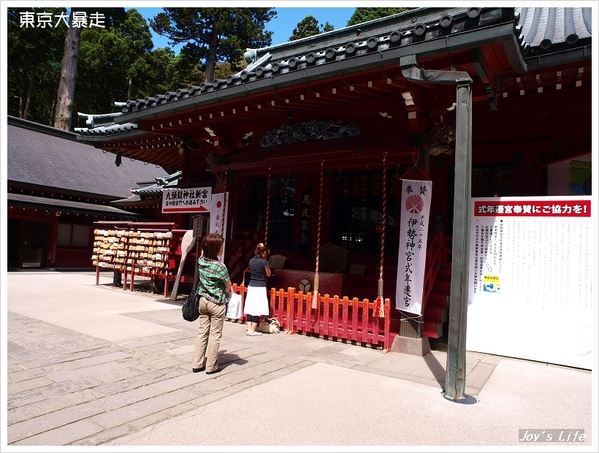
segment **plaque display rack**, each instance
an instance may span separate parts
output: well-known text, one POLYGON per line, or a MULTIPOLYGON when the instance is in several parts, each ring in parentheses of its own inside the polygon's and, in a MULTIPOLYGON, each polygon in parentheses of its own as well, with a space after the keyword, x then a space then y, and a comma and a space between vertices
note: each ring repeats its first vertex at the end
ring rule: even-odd
POLYGON ((164 296, 167 297, 168 287, 168 281, 174 279, 174 271, 176 262, 177 242, 174 237, 171 224, 167 224, 170 228, 163 228, 150 228, 145 224, 136 225, 132 222, 123 222, 110 228, 103 227, 102 222, 97 222, 94 232, 94 242, 91 260, 96 269, 96 285, 99 285, 99 272, 104 269, 110 269, 121 276, 123 289, 129 289, 133 291, 136 276, 148 277, 156 281, 161 279, 164 283, 164 296))

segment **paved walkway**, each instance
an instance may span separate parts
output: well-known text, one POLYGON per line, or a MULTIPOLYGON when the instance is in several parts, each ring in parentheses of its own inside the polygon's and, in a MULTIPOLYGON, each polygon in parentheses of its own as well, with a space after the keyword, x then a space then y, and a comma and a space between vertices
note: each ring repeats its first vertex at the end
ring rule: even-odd
POLYGON ((8 443, 15 445, 278 445, 287 446, 320 445, 391 446, 424 445, 504 445, 529 446, 518 441, 519 428, 561 428, 584 429, 590 446, 591 420, 591 372, 475 353, 467 353, 467 392, 477 398, 476 405, 460 405, 447 401, 440 395, 445 376, 445 353, 437 350, 423 358, 300 335, 244 336, 245 326, 226 321, 220 355, 223 372, 211 376, 189 372, 196 326, 181 319, 180 308, 149 293, 124 291, 111 286, 111 274, 104 274, 98 287, 92 273, 21 272, 8 274, 8 443))

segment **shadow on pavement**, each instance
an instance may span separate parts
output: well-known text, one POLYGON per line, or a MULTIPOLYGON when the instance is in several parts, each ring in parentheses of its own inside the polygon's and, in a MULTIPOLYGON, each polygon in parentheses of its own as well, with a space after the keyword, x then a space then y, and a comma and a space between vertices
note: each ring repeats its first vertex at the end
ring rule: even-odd
POLYGON ((432 353, 428 353, 424 358, 425 362, 441 388, 443 391, 445 384, 445 377, 446 375, 444 366, 442 365, 432 353))
POLYGON ((234 364, 243 365, 248 363, 248 361, 239 357, 237 354, 227 353, 226 350, 220 350, 219 353, 218 362, 221 369, 224 369, 230 365, 234 364))

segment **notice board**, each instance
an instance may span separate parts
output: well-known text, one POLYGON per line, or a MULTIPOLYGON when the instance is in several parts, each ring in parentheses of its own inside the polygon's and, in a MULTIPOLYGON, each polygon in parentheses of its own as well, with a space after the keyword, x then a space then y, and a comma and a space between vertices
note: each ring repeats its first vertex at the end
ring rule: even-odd
POLYGON ((594 255, 596 248, 591 213, 591 197, 502 197, 498 198, 473 198, 471 214, 469 274, 469 299, 467 329, 467 350, 476 351, 591 369, 593 358, 595 317, 594 313, 593 286, 596 273, 594 255))

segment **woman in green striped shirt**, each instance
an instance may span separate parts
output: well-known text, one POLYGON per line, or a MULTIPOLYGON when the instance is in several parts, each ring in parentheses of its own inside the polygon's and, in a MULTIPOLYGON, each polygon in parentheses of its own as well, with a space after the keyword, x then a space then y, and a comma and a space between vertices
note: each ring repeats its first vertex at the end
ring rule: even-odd
POLYGON ((198 259, 199 273, 197 292, 199 299, 199 328, 197 340, 193 356, 193 365, 192 369, 193 373, 206 370, 206 374, 212 374, 220 371, 218 364, 218 352, 225 316, 226 306, 231 288, 229 273, 225 265, 217 258, 222 254, 223 238, 217 234, 207 234, 202 243, 202 256, 198 259))

